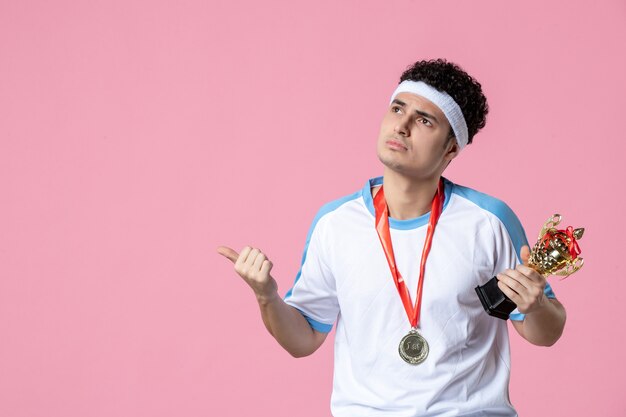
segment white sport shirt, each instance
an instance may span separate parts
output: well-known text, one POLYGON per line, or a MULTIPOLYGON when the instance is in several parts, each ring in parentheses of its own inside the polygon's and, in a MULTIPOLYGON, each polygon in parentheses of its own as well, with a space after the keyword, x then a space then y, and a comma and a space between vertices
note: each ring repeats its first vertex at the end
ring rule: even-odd
MULTIPOLYGON (((443 210, 435 231, 431 250, 426 264, 419 331, 429 343, 430 351, 425 363, 410 366, 398 354, 399 341, 410 331, 410 324, 392 277, 376 230, 371 188, 382 183, 382 176, 368 180, 360 191, 324 205, 317 214, 309 231, 300 269, 293 287, 284 298, 286 302, 300 310, 313 328, 328 333, 336 322, 334 381, 330 408, 335 417, 384 416, 516 416, 508 395, 510 356, 506 322, 488 315, 484 310, 474 289, 505 269, 515 267, 519 262, 519 250, 527 241, 521 224, 509 207, 500 200, 445 180, 445 200, 443 210)), ((430 212, 420 217, 408 220, 388 219, 396 263, 407 284, 414 304, 416 293, 420 261, 430 212)), ((523 320, 524 315, 516 311, 509 317, 514 320, 523 320)), ((548 297, 555 298, 548 284, 545 291, 548 297)))

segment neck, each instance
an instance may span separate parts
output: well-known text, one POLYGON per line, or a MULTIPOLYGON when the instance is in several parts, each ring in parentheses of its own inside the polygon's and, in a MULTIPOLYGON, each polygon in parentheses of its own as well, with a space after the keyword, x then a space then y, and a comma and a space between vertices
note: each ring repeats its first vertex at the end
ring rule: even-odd
MULTIPOLYGON (((424 179, 417 179, 405 176, 389 169, 385 167, 383 178, 385 199, 389 210, 390 217, 400 220, 412 219, 423 215, 427 213, 431 210, 433 198, 437 190, 440 177, 424 179)), ((374 192, 378 192, 379 186, 374 192)))

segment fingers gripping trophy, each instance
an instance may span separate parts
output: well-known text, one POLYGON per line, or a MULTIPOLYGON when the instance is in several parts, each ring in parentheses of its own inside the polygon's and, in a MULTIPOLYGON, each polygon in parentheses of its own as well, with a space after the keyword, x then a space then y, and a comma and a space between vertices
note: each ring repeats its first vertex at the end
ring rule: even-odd
MULTIPOLYGON (((528 266, 534 269, 545 277, 555 275, 566 277, 578 271, 583 265, 583 258, 579 256, 581 252, 577 241, 583 237, 584 228, 574 228, 570 226, 565 229, 556 229, 561 220, 561 215, 555 214, 546 221, 539 234, 538 240, 531 251, 528 266)), ((504 320, 508 319, 510 313, 517 307, 514 302, 505 295, 497 286, 498 279, 494 277, 484 285, 474 288, 486 312, 490 315, 504 320)))

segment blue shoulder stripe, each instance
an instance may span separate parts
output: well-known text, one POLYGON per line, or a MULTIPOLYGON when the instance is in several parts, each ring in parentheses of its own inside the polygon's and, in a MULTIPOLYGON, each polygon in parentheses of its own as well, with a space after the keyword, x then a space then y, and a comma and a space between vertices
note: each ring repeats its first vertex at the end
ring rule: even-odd
POLYGON ((504 225, 515 247, 518 261, 521 263, 520 250, 523 245, 529 245, 522 225, 518 218, 506 203, 498 199, 472 189, 467 187, 460 186, 455 184, 452 192, 459 195, 464 198, 471 201, 478 206, 496 216, 504 225))

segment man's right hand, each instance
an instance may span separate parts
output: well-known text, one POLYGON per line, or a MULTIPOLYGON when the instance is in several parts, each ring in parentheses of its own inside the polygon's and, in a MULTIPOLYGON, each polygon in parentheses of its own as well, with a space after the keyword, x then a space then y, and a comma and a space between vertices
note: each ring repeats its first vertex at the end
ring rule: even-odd
POLYGON ((242 249, 240 254, 228 247, 220 246, 217 250, 220 254, 232 261, 235 266, 235 270, 253 290, 257 298, 263 321, 267 329, 283 348, 296 358, 309 355, 319 348, 328 334, 315 331, 300 312, 295 308, 289 305, 278 295, 276 281, 269 275, 273 265, 260 250, 248 246, 242 249))
POLYGON ((228 247, 220 246, 216 251, 233 262, 235 271, 240 275, 253 290, 257 298, 260 303, 266 303, 278 296, 276 282, 270 275, 273 264, 259 249, 247 246, 243 248, 240 254, 228 247))

